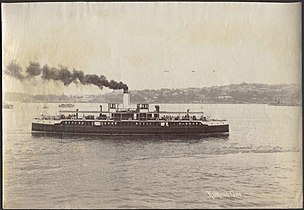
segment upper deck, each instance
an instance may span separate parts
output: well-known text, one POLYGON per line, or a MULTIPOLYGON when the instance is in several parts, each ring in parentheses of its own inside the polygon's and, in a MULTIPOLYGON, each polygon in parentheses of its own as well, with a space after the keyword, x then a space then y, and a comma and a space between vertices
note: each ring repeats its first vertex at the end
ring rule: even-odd
POLYGON ((81 111, 77 108, 75 111, 67 110, 63 110, 59 111, 59 115, 55 116, 43 116, 35 119, 35 123, 51 124, 74 125, 96 125, 110 126, 108 125, 131 126, 144 125, 146 126, 151 125, 184 126, 207 125, 209 126, 214 125, 225 124, 227 123, 223 120, 208 119, 204 116, 204 112, 191 112, 189 108, 188 110, 183 112, 177 111, 160 111, 160 106, 155 104, 155 110, 151 111, 149 109, 149 104, 137 104, 135 109, 129 106, 124 106, 123 108, 119 108, 119 104, 109 103, 105 111, 100 104, 100 111, 81 111))

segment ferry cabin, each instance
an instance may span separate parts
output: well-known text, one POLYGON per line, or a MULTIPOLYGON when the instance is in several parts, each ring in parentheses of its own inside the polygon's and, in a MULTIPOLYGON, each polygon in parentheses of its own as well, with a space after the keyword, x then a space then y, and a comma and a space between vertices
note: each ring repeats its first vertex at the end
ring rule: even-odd
POLYGON ((151 112, 149 110, 149 104, 137 104, 137 109, 127 108, 129 109, 122 108, 118 108, 118 104, 110 103, 107 111, 102 110, 102 106, 100 106, 100 111, 79 111, 78 109, 75 111, 60 111, 61 114, 59 119, 72 119, 95 120, 106 120, 121 121, 130 120, 135 121, 160 120, 172 121, 173 120, 196 120, 198 119, 203 120, 207 119, 203 116, 203 112, 189 112, 189 110, 186 112, 160 112, 160 109, 158 105, 155 106, 155 111, 151 112), (200 114, 200 118, 196 117, 200 114), (64 115, 68 113, 68 116, 64 115), (81 117, 81 113, 83 114, 81 117))

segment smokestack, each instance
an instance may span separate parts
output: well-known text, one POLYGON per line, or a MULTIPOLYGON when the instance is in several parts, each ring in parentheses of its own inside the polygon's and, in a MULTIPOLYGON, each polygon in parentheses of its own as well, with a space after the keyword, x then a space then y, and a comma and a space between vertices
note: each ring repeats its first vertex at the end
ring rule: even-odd
POLYGON ((130 103, 130 95, 128 91, 128 89, 124 89, 123 102, 123 108, 128 108, 130 103))

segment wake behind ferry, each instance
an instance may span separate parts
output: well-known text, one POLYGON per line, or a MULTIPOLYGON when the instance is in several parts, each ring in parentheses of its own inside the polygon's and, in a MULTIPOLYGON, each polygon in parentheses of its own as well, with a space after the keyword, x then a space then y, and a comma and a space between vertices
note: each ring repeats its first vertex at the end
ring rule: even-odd
POLYGON ((32 133, 46 133, 69 134, 103 135, 190 135, 213 134, 225 134, 229 133, 229 125, 226 120, 207 119, 202 112, 190 112, 189 109, 184 112, 176 112, 160 111, 160 105, 155 105, 155 111, 149 111, 149 104, 137 104, 134 108, 134 104, 130 104, 130 95, 128 90, 124 90, 123 101, 123 107, 119 109, 119 104, 113 103, 108 104, 107 110, 103 110, 103 108, 100 104, 100 111, 81 111, 77 109, 74 111, 61 110, 57 116, 47 116, 43 115, 32 122, 32 133))

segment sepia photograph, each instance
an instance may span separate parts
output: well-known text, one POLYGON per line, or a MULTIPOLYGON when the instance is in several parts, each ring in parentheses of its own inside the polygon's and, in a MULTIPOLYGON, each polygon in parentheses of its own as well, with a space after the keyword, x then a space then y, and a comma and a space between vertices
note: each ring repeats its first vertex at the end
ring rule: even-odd
POLYGON ((302 117, 302 2, 177 2, 29 2, 1 3, 2 29, 2 209, 173 209, 280 208, 303 208, 302 117))

